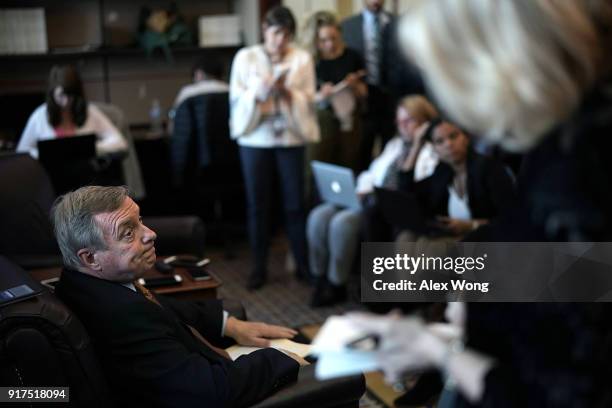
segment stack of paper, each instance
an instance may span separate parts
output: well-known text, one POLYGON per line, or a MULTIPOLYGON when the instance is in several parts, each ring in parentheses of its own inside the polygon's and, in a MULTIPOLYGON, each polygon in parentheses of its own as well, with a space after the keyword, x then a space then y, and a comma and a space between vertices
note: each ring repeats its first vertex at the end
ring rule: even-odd
MULTIPOLYGON (((310 353, 312 346, 307 344, 303 344, 292 341, 288 339, 276 339, 270 341, 270 347, 276 349, 289 351, 303 358, 310 353)), ((256 347, 250 347, 235 345, 226 349, 232 360, 235 360, 242 355, 249 354, 262 348, 256 347)))
POLYGON ((347 345, 367 334, 362 330, 350 323, 346 317, 338 316, 331 316, 325 323, 314 340, 312 346, 312 354, 318 357, 315 373, 317 379, 323 380, 338 377, 362 373, 368 371, 373 371, 379 369, 374 352, 351 349, 347 345))

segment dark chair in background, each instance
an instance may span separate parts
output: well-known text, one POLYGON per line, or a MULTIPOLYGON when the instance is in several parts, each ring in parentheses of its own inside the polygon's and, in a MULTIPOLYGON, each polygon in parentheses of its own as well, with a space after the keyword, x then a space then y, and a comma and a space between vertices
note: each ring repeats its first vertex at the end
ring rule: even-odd
MULTIPOLYGON (((49 215, 56 196, 48 176, 40 164, 27 154, 2 154, 0 158, 0 225, 0 253, 9 257, 26 269, 62 266, 61 255, 56 243, 49 215)), ((168 216, 166 217, 145 217, 143 222, 157 233, 158 237, 156 243, 157 253, 166 255, 175 254, 191 254, 202 257, 205 246, 205 229, 202 220, 195 216, 168 216)))
MULTIPOLYGON (((70 387, 70 402, 65 406, 74 407, 114 407, 113 399, 89 338, 85 329, 74 314, 46 288, 33 280, 26 271, 0 255, 0 292, 26 283, 33 291, 32 295, 7 304, 0 304, 0 385, 27 387, 42 386, 70 387)), ((312 365, 300 371, 300 381, 256 405, 261 408, 358 407, 358 401, 365 390, 365 381, 362 375, 322 382, 314 380, 312 365)))
POLYGON ((188 211, 196 213, 205 220, 211 236, 220 236, 226 250, 226 255, 231 255, 232 235, 245 233, 245 207, 244 186, 237 144, 229 136, 229 102, 227 93, 210 93, 191 97, 181 103, 176 112, 173 132, 170 142, 170 152, 173 183, 188 211))
POLYGON ((2 154, 0 160, 0 253, 10 257, 24 267, 31 268, 54 266, 62 265, 61 255, 55 239, 49 217, 49 213, 56 196, 50 180, 42 166, 27 154, 2 154))

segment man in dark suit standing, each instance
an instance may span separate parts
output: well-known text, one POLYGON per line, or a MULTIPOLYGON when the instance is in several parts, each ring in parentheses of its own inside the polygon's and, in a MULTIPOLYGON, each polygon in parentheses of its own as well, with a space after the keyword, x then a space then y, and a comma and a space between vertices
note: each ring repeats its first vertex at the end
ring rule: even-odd
POLYGON ((367 168, 371 160, 373 147, 376 137, 380 136, 383 143, 392 136, 394 128, 392 103, 385 85, 385 69, 384 62, 387 58, 384 45, 385 38, 389 36, 388 28, 394 18, 384 10, 384 0, 364 0, 364 8, 362 12, 346 19, 342 24, 343 37, 347 46, 359 52, 365 62, 367 73, 366 81, 368 85, 368 101, 363 124, 358 167, 359 172, 367 168))
POLYGON ((89 186, 64 195, 56 203, 52 212, 56 237, 66 265, 55 293, 80 317, 90 335, 119 406, 242 407, 262 399, 296 379, 299 366, 306 363, 298 357, 273 349, 263 349, 231 361, 225 351, 217 347, 224 337, 231 337, 242 345, 265 346, 270 338, 291 338, 296 332, 284 327, 241 321, 223 311, 221 301, 189 303, 155 296, 135 281, 154 265, 156 257, 154 243, 156 234, 142 223, 137 204, 129 197, 125 188, 89 186))
POLYGON ((347 46, 359 52, 366 64, 368 91, 368 101, 363 122, 358 171, 365 170, 371 162, 374 142, 378 135, 381 139, 381 148, 392 137, 395 131, 394 115, 397 102, 406 94, 423 93, 423 85, 417 72, 406 60, 400 51, 396 33, 397 19, 384 10, 384 0, 364 0, 364 8, 361 13, 352 16, 343 21, 342 26, 343 37, 347 46))

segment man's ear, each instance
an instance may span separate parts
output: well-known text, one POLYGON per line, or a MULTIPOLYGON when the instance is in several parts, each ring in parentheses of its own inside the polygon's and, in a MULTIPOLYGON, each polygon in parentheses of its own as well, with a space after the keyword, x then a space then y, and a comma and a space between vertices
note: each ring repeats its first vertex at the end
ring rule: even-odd
POLYGON ((89 269, 96 270, 100 270, 100 264, 99 264, 94 250, 87 248, 83 248, 78 251, 77 254, 83 266, 89 269))

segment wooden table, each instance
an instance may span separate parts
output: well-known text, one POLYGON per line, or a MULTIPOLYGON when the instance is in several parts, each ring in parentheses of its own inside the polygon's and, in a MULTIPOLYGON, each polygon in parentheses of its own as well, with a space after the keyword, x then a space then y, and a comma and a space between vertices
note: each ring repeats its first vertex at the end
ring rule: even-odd
MULTIPOLYGON (((195 281, 187 272, 186 268, 175 267, 173 273, 178 274, 183 278, 180 284, 156 288, 152 289, 156 294, 160 294, 186 300, 192 300, 213 299, 217 297, 217 289, 222 283, 214 274, 209 272, 212 279, 201 281, 195 281)), ((29 273, 38 281, 59 277, 61 273, 61 267, 54 267, 50 268, 46 268, 30 270, 29 273)), ((159 272, 154 268, 145 273, 144 277, 148 278, 168 276, 159 272)))

